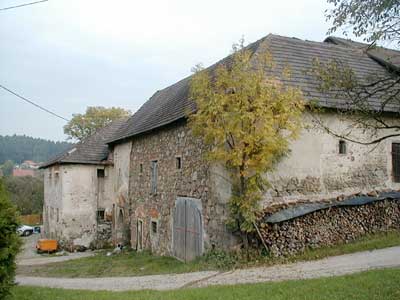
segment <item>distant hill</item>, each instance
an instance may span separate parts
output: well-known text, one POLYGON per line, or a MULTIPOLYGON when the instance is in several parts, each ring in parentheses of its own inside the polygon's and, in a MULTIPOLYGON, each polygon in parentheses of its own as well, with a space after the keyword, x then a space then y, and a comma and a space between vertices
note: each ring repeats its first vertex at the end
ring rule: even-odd
POLYGON ((65 142, 56 142, 39 138, 35 138, 23 135, 3 136, 0 135, 0 165, 8 160, 12 160, 14 163, 19 164, 26 160, 32 160, 36 162, 44 162, 68 148, 72 144, 65 142))

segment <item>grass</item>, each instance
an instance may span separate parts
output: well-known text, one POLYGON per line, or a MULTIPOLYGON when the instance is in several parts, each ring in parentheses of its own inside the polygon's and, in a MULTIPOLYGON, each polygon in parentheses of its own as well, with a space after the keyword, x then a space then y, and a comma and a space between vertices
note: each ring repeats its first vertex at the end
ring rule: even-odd
POLYGON ((322 299, 339 300, 356 299, 371 300, 379 299, 391 300, 400 299, 400 269, 384 269, 365 272, 351 275, 307 280, 288 281, 284 282, 255 284, 228 286, 218 286, 203 288, 185 289, 170 291, 136 291, 126 292, 84 291, 29 287, 17 287, 13 289, 14 299, 23 300, 103 300, 109 299, 118 300, 134 300, 145 299, 152 300, 157 299, 170 300, 211 299, 215 300, 222 299, 227 300, 231 299, 254 300, 260 299, 277 300, 318 300, 322 299))
POLYGON ((366 236, 351 243, 308 250, 303 253, 296 256, 285 258, 273 258, 266 256, 259 256, 255 259, 250 260, 220 252, 211 253, 192 262, 186 264, 170 257, 166 257, 154 256, 147 252, 143 252, 139 253, 132 251, 113 256, 106 256, 104 251, 94 256, 62 262, 43 265, 31 266, 19 266, 17 272, 20 275, 29 275, 49 277, 99 277, 122 276, 135 276, 159 274, 178 273, 192 272, 196 271, 250 267, 260 265, 269 265, 292 262, 318 259, 330 256, 383 248, 400 245, 400 232, 392 232, 375 234, 366 236))

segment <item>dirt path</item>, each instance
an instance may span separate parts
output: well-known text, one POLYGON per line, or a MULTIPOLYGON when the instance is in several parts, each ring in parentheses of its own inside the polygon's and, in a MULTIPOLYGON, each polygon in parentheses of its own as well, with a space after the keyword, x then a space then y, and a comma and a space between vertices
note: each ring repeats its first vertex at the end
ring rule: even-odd
POLYGON ((212 285, 227 285, 245 283, 250 283, 296 279, 302 279, 343 275, 378 268, 400 267, 400 247, 393 247, 389 248, 332 257, 321 260, 269 267, 263 267, 247 269, 243 269, 222 273, 210 271, 211 272, 198 272, 183 274, 159 275, 131 277, 89 278, 59 278, 27 277, 17 276, 16 280, 19 284, 25 285, 73 289, 102 290, 118 291, 129 290, 140 290, 144 289, 163 290, 176 289, 188 287, 202 287, 212 285))
POLYGON ((65 261, 84 257, 93 256, 95 253, 91 251, 85 252, 72 253, 68 253, 68 255, 58 256, 49 256, 37 254, 36 249, 36 243, 40 236, 39 234, 34 234, 28 237, 23 237, 23 246, 21 251, 17 257, 17 265, 23 266, 30 265, 38 265, 65 261))

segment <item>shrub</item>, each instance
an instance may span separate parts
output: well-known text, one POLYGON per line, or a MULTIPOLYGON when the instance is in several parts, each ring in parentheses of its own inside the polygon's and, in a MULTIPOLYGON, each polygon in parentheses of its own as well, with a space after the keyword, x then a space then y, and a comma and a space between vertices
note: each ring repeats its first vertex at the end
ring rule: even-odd
POLYGON ((9 199, 8 194, 5 189, 3 182, 0 177, 0 299, 4 299, 10 293, 10 289, 14 284, 15 269, 16 269, 15 259, 20 247, 20 239, 16 232, 18 225, 18 216, 16 208, 12 204, 9 199))

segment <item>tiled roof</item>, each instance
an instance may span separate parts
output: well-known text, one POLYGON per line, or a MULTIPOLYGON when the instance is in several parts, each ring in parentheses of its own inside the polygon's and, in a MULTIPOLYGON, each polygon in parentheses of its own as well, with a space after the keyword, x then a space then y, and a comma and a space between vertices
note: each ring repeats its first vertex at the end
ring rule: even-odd
POLYGON ((398 69, 396 70, 400 72, 400 51, 395 50, 381 47, 377 46, 370 47, 370 45, 365 43, 356 42, 351 40, 335 37, 328 37, 325 42, 333 43, 337 45, 341 45, 349 47, 356 48, 365 52, 372 58, 384 63, 388 64, 388 65, 398 69))
POLYGON ((66 164, 70 163, 79 164, 101 164, 106 160, 109 153, 109 148, 106 142, 112 138, 116 133, 120 126, 124 124, 127 120, 126 118, 114 121, 110 124, 98 130, 93 134, 81 142, 73 145, 65 151, 40 166, 40 168, 45 168, 55 164, 66 164))
MULTIPOLYGON (((371 76, 385 76, 386 69, 372 59, 363 51, 352 46, 350 51, 349 45, 343 43, 315 42, 280 36, 271 34, 247 46, 254 52, 264 51, 265 47, 260 47, 261 43, 265 41, 276 65, 276 71, 278 72, 288 65, 291 70, 291 80, 285 80, 285 83, 301 88, 306 98, 318 101, 321 106, 331 108, 349 108, 346 99, 337 98, 337 94, 321 93, 318 88, 319 84, 315 78, 309 72, 313 65, 313 59, 318 58, 321 63, 326 63, 334 59, 339 60, 351 67, 359 78, 365 78, 371 76)), ((158 91, 126 122, 109 142, 114 143, 136 135, 150 131, 186 117, 188 112, 195 110, 195 104, 188 98, 190 77, 188 77, 162 90, 158 91)), ((372 107, 379 109, 380 105, 379 99, 373 98, 369 101, 372 107)), ((387 105, 384 110, 395 112, 399 112, 399 107, 394 105, 387 105)), ((208 68, 212 69, 219 63, 208 68)), ((229 59, 229 55, 228 57, 218 63, 229 59)))

